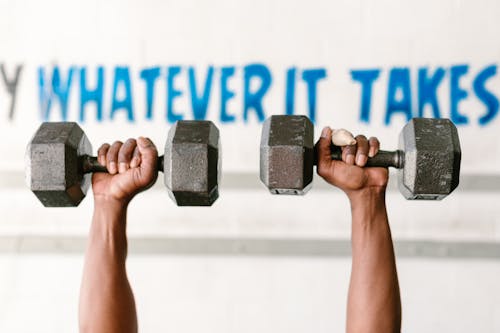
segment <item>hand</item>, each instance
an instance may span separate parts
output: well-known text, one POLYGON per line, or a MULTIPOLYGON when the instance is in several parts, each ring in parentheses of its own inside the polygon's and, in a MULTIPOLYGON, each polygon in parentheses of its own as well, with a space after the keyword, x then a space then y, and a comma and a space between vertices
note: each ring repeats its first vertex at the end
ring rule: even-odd
POLYGON ((157 168, 158 154, 155 145, 147 138, 139 137, 137 140, 133 139, 128 139, 124 144, 118 140, 113 145, 103 144, 98 151, 98 162, 106 167, 109 173, 94 173, 92 179, 92 183, 95 200, 113 200, 125 205, 138 193, 152 186, 156 180, 158 173, 157 168))
POLYGON ((354 145, 342 147, 342 161, 331 160, 331 141, 332 131, 329 127, 325 127, 322 132, 321 137, 316 145, 318 165, 317 166, 317 173, 329 183, 343 190, 351 200, 358 194, 368 190, 385 191, 388 180, 388 168, 374 167, 363 168, 369 157, 373 157, 377 154, 380 145, 377 138, 372 137, 368 140, 365 136, 359 135, 355 138, 357 143, 354 145))

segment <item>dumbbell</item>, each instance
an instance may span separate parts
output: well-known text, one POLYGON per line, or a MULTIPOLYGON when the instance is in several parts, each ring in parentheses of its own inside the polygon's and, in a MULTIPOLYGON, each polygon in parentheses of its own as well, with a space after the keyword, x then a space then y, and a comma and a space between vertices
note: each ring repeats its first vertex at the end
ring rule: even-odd
MULTIPOLYGON (((45 207, 71 207, 78 206, 85 196, 91 183, 90 173, 97 172, 107 172, 106 167, 99 164, 96 157, 92 156, 92 147, 86 135, 77 123, 69 122, 47 122, 41 124, 26 149, 26 179, 29 187, 45 207)), ((165 147, 164 156, 159 157, 157 169, 164 172, 164 182, 168 190, 168 194, 178 206, 210 206, 218 197, 218 185, 220 169, 219 138, 219 130, 211 121, 179 121, 169 130, 165 147)))
MULTIPOLYGON (((414 118, 402 128, 399 138, 399 149, 395 151, 380 151, 366 162, 366 167, 393 167, 398 169, 398 182, 400 191, 407 200, 440 200, 452 192, 458 185, 459 181, 461 154, 459 139, 456 127, 449 119, 414 118)), ((310 120, 304 116, 275 115, 267 119, 263 124, 260 149, 260 179, 273 194, 284 194, 301 195, 306 193, 311 187, 313 175, 313 167, 316 163, 314 147, 314 127, 310 120)), ((340 148, 332 145, 332 160, 342 160, 340 148)))

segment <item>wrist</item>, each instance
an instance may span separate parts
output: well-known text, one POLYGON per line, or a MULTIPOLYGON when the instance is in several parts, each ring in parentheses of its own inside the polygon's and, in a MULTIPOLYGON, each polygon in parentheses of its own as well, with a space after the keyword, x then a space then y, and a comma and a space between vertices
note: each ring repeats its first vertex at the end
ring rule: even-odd
POLYGON ((104 195, 94 195, 94 216, 99 217, 98 221, 99 220, 108 221, 119 221, 125 218, 128 205, 128 201, 111 197, 104 195))
POLYGON ((369 201, 381 201, 385 203, 385 198, 386 186, 370 186, 360 189, 361 190, 350 191, 346 193, 352 206, 362 205, 369 201))
POLYGON ((111 196, 104 194, 94 194, 94 206, 96 211, 102 209, 106 211, 122 211, 127 209, 130 200, 121 199, 111 196))
POLYGON ((126 219, 128 204, 128 202, 104 195, 94 195, 94 208, 92 228, 94 237, 96 239, 101 239, 108 240, 117 236, 121 238, 126 226, 126 219))
POLYGON ((369 222, 379 220, 380 217, 386 217, 387 215, 385 201, 385 187, 370 187, 348 194, 350 202, 353 219, 353 223, 357 221, 365 223, 371 223, 369 222))

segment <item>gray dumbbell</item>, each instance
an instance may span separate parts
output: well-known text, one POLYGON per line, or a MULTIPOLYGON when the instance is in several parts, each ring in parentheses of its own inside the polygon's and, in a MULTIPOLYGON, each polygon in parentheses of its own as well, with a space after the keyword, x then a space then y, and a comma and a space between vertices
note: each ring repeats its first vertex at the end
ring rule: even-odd
MULTIPOLYGON (((41 125, 28 145, 26 153, 26 179, 29 187, 45 207, 66 207, 77 206, 85 196, 90 185, 90 172, 107 172, 106 168, 97 162, 97 158, 92 156, 92 147, 84 132, 76 123, 68 122, 48 122, 41 125)), ((178 206, 210 206, 218 197, 218 184, 220 168, 219 139, 219 132, 216 126, 210 121, 179 121, 170 129, 165 147, 165 155, 159 158, 157 169, 164 172, 164 181, 170 196, 178 206)))
MULTIPOLYGON (((377 155, 368 159, 366 167, 393 167, 399 169, 398 175, 399 189, 406 199, 440 200, 449 194, 458 186, 459 180, 461 153, 457 130, 453 123, 447 119, 414 118, 404 126, 399 138, 399 149, 395 151, 379 151, 377 155)), ((306 116, 291 116, 281 115, 268 118, 263 125, 260 150, 260 177, 263 182, 273 194, 305 194, 311 186, 315 161, 314 142, 314 126, 306 116)), ((341 161, 341 150, 332 145, 332 159, 341 161)))

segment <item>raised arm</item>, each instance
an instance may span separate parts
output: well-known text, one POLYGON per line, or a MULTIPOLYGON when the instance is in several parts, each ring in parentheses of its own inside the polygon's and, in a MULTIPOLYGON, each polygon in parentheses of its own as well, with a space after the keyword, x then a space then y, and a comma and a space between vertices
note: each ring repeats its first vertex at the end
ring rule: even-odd
POLYGON ((362 168, 366 163, 368 156, 374 156, 378 151, 379 143, 376 138, 367 139, 363 136, 356 136, 357 145, 342 147, 343 161, 332 161, 330 149, 332 132, 330 128, 325 128, 317 144, 318 160, 317 173, 331 184, 340 188, 346 193, 350 201, 352 216, 352 267, 347 310, 347 333, 387 333, 400 332, 401 320, 401 305, 397 273, 392 241, 385 203, 385 194, 389 171, 385 168, 362 168))
POLYGON ((127 253, 126 222, 126 213, 128 204, 135 195, 153 184, 157 176, 157 150, 151 141, 142 137, 137 140, 129 139, 125 143, 115 142, 112 146, 105 144, 98 150, 98 161, 107 167, 109 174, 101 173, 93 174, 92 184, 94 195, 94 212, 88 240, 80 295, 79 314, 80 332, 101 333, 99 332, 115 333, 137 332, 137 318, 133 294, 127 277, 125 264, 127 253))

